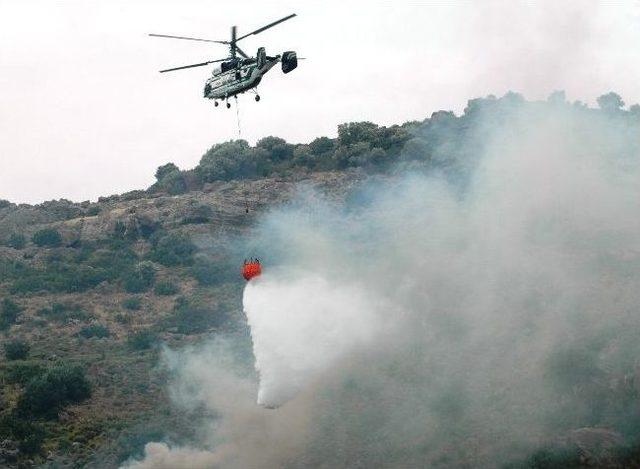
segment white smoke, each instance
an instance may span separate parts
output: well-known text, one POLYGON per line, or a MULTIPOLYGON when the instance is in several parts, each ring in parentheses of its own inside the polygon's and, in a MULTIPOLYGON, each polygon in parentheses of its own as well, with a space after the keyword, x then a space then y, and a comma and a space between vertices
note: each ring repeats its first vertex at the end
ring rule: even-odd
POLYGON ((260 385, 257 400, 259 404, 271 407, 280 405, 290 399, 308 383, 350 352, 360 347, 367 346, 381 329, 381 312, 390 313, 387 305, 364 285, 348 285, 330 282, 326 278, 301 270, 296 272, 267 274, 248 283, 244 292, 243 303, 251 333, 256 366, 260 379, 260 385))
MULTIPOLYGON (((487 123, 485 144, 472 156, 476 170, 462 191, 441 178, 413 174, 376 184, 366 204, 345 211, 320 197, 296 206, 276 210, 265 219, 260 234, 265 246, 281 246, 282 269, 272 270, 247 285, 244 298, 259 373, 258 402, 282 407, 270 411, 255 405, 255 382, 239 375, 220 352, 194 352, 172 366, 181 401, 222 415, 200 444, 220 468, 497 467, 566 432, 582 426, 601 425, 640 435, 640 426, 627 402, 625 384, 638 366, 640 319, 636 311, 640 300, 640 128, 617 117, 564 108, 527 106, 503 118, 500 126, 487 123)), ((160 448, 150 445, 144 465, 160 448)), ((182 456, 183 447, 160 454, 182 456)))

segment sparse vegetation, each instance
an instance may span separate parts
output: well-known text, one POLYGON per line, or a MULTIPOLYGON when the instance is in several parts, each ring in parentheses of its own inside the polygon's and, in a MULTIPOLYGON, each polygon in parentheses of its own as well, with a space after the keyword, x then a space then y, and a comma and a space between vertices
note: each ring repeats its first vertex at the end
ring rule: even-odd
POLYGON ((156 333, 149 329, 147 329, 135 333, 129 336, 127 342, 130 348, 138 351, 150 349, 158 340, 158 337, 156 333))
POLYGON ((190 265, 193 261, 193 256, 197 250, 196 246, 192 243, 190 239, 186 234, 176 233, 171 233, 158 237, 154 242, 149 257, 152 260, 168 267, 183 265, 190 265))
POLYGON ((142 304, 142 300, 138 297, 128 297, 130 298, 126 298, 122 303, 122 306, 126 309, 132 311, 137 311, 141 309, 142 304))
POLYGON ((148 291, 153 285, 155 281, 156 271, 152 264, 148 262, 142 262, 133 269, 127 272, 123 277, 123 281, 124 289, 129 293, 140 293, 148 291))
POLYGON ((225 322, 226 318, 224 311, 216 309, 212 309, 209 305, 195 301, 191 301, 184 297, 179 297, 176 301, 172 316, 167 319, 167 326, 175 328, 176 332, 187 335, 206 332, 210 329, 219 327, 225 322))
POLYGON ((161 281, 163 282, 158 282, 155 286, 154 290, 155 294, 163 296, 171 296, 179 293, 179 287, 175 283, 168 281, 161 281))
POLYGON ((57 322, 66 322, 72 320, 84 321, 90 318, 91 315, 74 305, 62 303, 54 303, 49 307, 42 308, 37 311, 38 316, 57 322))
POLYGON ((93 324, 88 326, 84 327, 78 332, 78 336, 86 339, 95 338, 106 338, 110 336, 110 332, 108 328, 101 324, 93 324))

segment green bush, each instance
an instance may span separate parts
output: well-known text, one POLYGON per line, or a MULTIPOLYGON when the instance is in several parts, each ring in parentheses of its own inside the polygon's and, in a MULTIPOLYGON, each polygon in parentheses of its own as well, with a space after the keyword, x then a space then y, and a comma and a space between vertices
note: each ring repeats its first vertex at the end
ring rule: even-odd
POLYGON ((150 348, 157 342, 158 338, 156 333, 151 330, 147 329, 130 335, 127 341, 129 347, 134 350, 146 350, 150 348))
POLYGON ((23 249, 26 245, 26 238, 23 234, 13 233, 13 235, 12 233, 7 241, 8 246, 13 248, 19 250, 23 249))
POLYGON ((167 296, 171 296, 177 294, 179 291, 179 287, 173 283, 169 281, 164 281, 156 284, 154 291, 156 295, 167 296))
POLYGON ((19 313, 24 309, 9 298, 4 298, 0 304, 0 330, 6 330, 10 328, 17 320, 19 313))
POLYGON ((123 307, 128 310, 137 311, 141 309, 142 302, 140 298, 136 297, 130 297, 125 299, 122 303, 123 307))
POLYGON ((143 262, 123 275, 123 282, 125 290, 130 293, 140 293, 148 291, 153 285, 155 281, 156 271, 152 264, 147 262, 143 262))
POLYGON ((16 384, 21 386, 25 385, 32 379, 43 374, 47 369, 39 363, 30 361, 20 361, 12 364, 3 370, 5 379, 8 384, 16 384))
POLYGON ((93 324, 83 328, 76 334, 80 337, 88 339, 91 338, 106 338, 110 336, 110 331, 106 326, 99 324, 93 324))
POLYGON ((26 359, 29 353, 30 347, 28 343, 22 340, 17 339, 4 343, 4 350, 5 356, 7 360, 21 360, 26 359))
POLYGON ((35 232, 32 237, 32 241, 37 245, 41 247, 56 247, 62 245, 62 237, 58 231, 54 229, 49 228, 45 228, 35 232))
POLYGON ((91 385, 86 377, 84 369, 78 366, 64 365, 58 365, 35 377, 28 382, 18 402, 17 409, 22 414, 45 418, 55 418, 60 410, 65 406, 69 404, 82 402, 91 396, 91 385))
POLYGON ((3 439, 15 440, 18 444, 18 449, 20 453, 30 456, 40 453, 45 439, 46 432, 42 425, 37 423, 26 420, 20 416, 12 413, 3 416, 0 420, 0 434, 3 439))
POLYGON ((149 255, 150 259, 163 265, 169 267, 181 265, 190 265, 193 261, 193 255, 197 249, 188 236, 180 233, 172 233, 160 237, 156 240, 149 255))

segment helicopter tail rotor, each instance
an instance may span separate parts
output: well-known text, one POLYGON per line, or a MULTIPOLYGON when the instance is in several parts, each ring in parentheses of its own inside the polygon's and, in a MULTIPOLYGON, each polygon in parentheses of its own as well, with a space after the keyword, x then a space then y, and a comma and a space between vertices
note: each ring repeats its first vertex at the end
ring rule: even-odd
POLYGON ((286 74, 297 68, 298 63, 298 59, 295 51, 287 51, 282 53, 281 62, 282 71, 286 74))

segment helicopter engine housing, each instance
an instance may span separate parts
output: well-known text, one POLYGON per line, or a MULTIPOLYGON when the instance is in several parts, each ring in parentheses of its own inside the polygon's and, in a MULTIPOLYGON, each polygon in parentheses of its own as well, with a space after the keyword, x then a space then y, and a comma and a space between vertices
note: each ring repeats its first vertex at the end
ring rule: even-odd
POLYGON ((298 63, 297 56, 295 51, 284 51, 281 58, 282 66, 282 70, 284 74, 288 73, 297 68, 298 63))
POLYGON ((266 63, 266 52, 264 47, 260 47, 257 51, 256 57, 257 61, 257 68, 262 69, 266 63))

